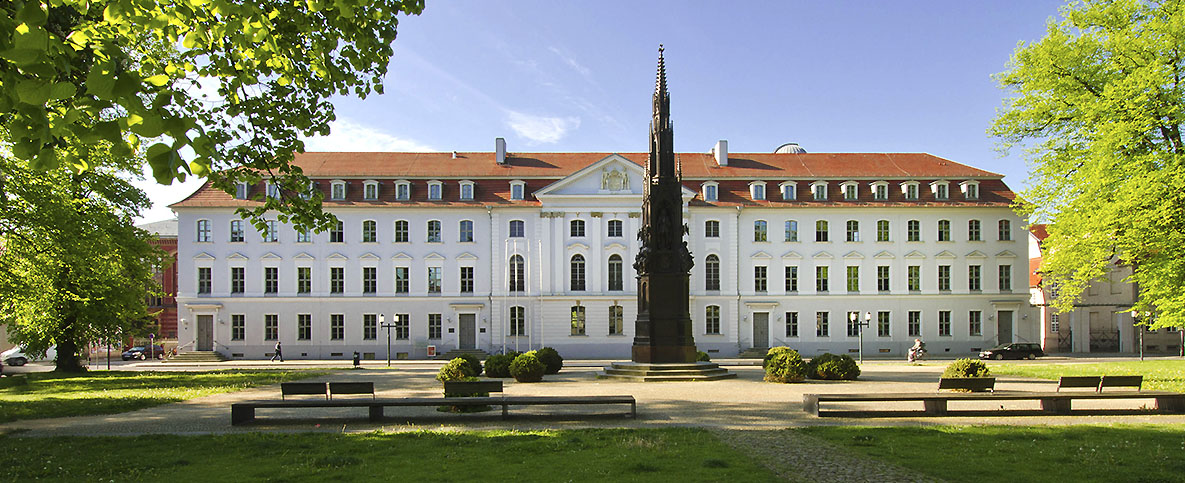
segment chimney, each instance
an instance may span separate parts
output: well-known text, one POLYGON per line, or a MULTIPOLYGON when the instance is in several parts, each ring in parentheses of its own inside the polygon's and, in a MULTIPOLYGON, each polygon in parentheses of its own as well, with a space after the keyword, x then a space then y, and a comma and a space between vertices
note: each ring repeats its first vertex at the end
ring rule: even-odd
POLYGON ((502 165, 506 164, 506 143, 504 138, 498 137, 495 142, 496 146, 496 161, 498 165, 502 165))
POLYGON ((719 140, 715 146, 710 151, 714 156, 719 166, 728 166, 728 149, 726 140, 719 140))

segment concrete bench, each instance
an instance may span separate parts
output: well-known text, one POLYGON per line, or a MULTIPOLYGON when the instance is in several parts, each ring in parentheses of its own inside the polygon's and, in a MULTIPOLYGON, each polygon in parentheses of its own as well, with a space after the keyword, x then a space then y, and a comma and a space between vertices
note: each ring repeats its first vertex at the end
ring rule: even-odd
POLYGON ((1111 387, 1135 387, 1138 392, 1142 386, 1142 375, 1112 376, 1104 375, 1101 379, 1098 390, 1102 392, 1104 388, 1111 387))
POLYGON ((1090 388, 1097 392, 1102 378, 1099 376, 1061 376, 1059 379, 1056 391, 1060 392, 1061 389, 1066 388, 1090 388))
POLYGON ((499 380, 492 380, 488 381, 443 381, 444 393, 448 395, 464 397, 469 397, 496 392, 500 393, 503 392, 503 382, 499 380))
POLYGON ((360 394, 364 395, 368 394, 375 398, 374 387, 373 382, 329 382, 329 400, 335 395, 356 395, 360 394))
POLYGON ((281 385, 281 392, 282 400, 291 395, 321 395, 326 399, 330 399, 327 390, 327 386, 325 382, 283 382, 281 385))
POLYGON ((948 390, 964 390, 974 392, 994 392, 994 386, 996 379, 993 377, 976 377, 972 378, 940 378, 937 391, 948 390))
MULTIPOLYGON (((1029 400, 1040 401, 1042 414, 1069 414, 1072 410, 1071 401, 1078 400, 1151 399, 1155 401, 1155 407, 1151 409, 1156 412, 1177 413, 1185 412, 1185 393, 1178 393, 1158 391, 1136 391, 1104 393, 1100 392, 1033 392, 1010 391, 986 393, 893 393, 871 394, 804 394, 803 399, 804 411, 815 416, 829 415, 821 410, 822 403, 851 402, 902 402, 919 401, 923 403, 923 412, 909 411, 920 415, 939 416, 946 415, 949 401, 984 401, 1029 400)), ((900 413, 900 411, 872 411, 855 411, 860 415, 874 415, 879 412, 887 412, 900 413)), ((975 411, 976 415, 990 415, 997 411, 975 411)))
POLYGON ((512 396, 480 397, 410 397, 404 398, 315 400, 311 399, 293 400, 260 400, 235 403, 231 404, 231 413, 232 425, 246 424, 255 420, 256 409, 265 408, 330 408, 363 407, 368 408, 369 420, 378 421, 384 418, 384 407, 445 406, 502 406, 502 418, 509 418, 509 406, 591 405, 603 405, 630 404, 630 417, 636 418, 636 399, 632 396, 621 395, 617 396, 512 396))

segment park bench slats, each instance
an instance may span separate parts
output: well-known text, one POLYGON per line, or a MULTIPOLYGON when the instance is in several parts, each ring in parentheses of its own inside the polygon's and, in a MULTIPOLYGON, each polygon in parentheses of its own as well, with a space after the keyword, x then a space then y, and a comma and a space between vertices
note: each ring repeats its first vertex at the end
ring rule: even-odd
POLYGON ((255 421, 255 410, 259 408, 270 408, 365 407, 369 409, 369 420, 376 421, 382 419, 385 407, 414 406, 501 406, 503 419, 509 417, 508 410, 510 406, 573 405, 630 404, 630 416, 636 418, 636 401, 632 395, 613 395, 611 396, 507 396, 446 398, 438 397, 377 398, 372 400, 358 399, 318 400, 309 399, 295 400, 260 400, 235 403, 231 405, 232 426, 255 421))
POLYGON ((1099 385, 1099 389, 1100 393, 1105 387, 1135 387, 1139 391, 1142 385, 1142 375, 1131 375, 1115 376, 1103 375, 1099 385))
MULTIPOLYGON (((1157 412, 1178 413, 1185 412, 1185 393, 1179 393, 1160 391, 1130 391, 1103 393, 1099 392, 1056 392, 999 391, 990 393, 892 393, 870 394, 805 394, 803 399, 804 411, 815 416, 827 415, 819 409, 822 403, 843 402, 898 402, 921 401, 925 410, 917 414, 941 416, 947 413, 947 402, 952 401, 981 401, 1034 400, 1039 401, 1043 412, 1055 414, 1068 414, 1072 411, 1071 401, 1076 400, 1153 399, 1155 403, 1153 410, 1157 412)), ((983 411, 976 414, 992 415, 994 411, 983 411)), ((874 414, 881 411, 869 410, 861 413, 874 414)))
POLYGON ((375 398, 374 387, 373 382, 329 382, 329 400, 335 395, 347 395, 368 394, 375 398))
POLYGON ((286 399, 286 396, 293 395, 323 395, 325 399, 329 399, 326 382, 283 382, 281 385, 281 391, 282 399, 286 399))
POLYGON ((1098 392, 1102 377, 1098 376, 1061 376, 1059 379, 1057 389, 1058 393, 1063 388, 1091 388, 1098 392))
POLYGON ((503 382, 499 380, 491 380, 487 381, 447 381, 443 382, 445 394, 461 396, 470 396, 495 392, 503 392, 503 382))
POLYGON ((945 389, 950 390, 966 390, 974 392, 994 392, 994 386, 996 379, 993 377, 977 377, 973 378, 940 378, 937 392, 945 389))

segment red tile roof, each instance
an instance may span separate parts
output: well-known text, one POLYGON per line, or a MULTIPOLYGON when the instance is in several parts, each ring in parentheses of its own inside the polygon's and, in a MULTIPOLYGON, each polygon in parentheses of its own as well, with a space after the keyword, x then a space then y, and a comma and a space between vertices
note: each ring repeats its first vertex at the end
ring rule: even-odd
POLYGON ((1045 224, 1034 224, 1029 226, 1029 230, 1036 238, 1039 243, 1045 240, 1048 236, 1047 225, 1045 224))

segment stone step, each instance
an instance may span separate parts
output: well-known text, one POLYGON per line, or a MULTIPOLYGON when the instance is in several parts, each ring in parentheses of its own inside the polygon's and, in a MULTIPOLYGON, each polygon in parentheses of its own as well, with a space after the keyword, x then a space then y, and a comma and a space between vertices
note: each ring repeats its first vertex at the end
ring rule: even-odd
POLYGON ((437 355, 435 359, 438 360, 451 360, 464 354, 472 355, 481 360, 487 359, 489 355, 486 351, 479 349, 454 349, 445 353, 437 355))
POLYGON ((737 377, 737 374, 726 372, 722 374, 700 375, 665 375, 643 376, 633 376, 606 374, 598 374, 598 379, 604 379, 625 380, 639 382, 678 382, 711 381, 733 378, 737 377))
POLYGON ((714 363, 706 362, 682 363, 650 363, 616 362, 597 375, 598 378, 624 380, 640 382, 649 382, 706 381, 717 380, 737 377, 735 373, 731 373, 714 363))
POLYGON ((222 362, 228 360, 220 353, 213 351, 189 351, 183 352, 167 359, 163 362, 179 363, 192 362, 222 362))
POLYGON ((747 359, 762 359, 766 356, 768 352, 768 348, 750 348, 738 354, 738 358, 747 359))
POLYGON ((656 376, 711 375, 723 373, 728 373, 726 369, 721 368, 701 370, 658 371, 630 370, 610 368, 604 371, 605 374, 614 375, 639 376, 656 376))
POLYGON ((623 362, 614 362, 610 366, 615 369, 628 370, 641 370, 656 371, 679 370, 697 370, 718 368, 719 364, 708 362, 676 363, 645 363, 623 362))

